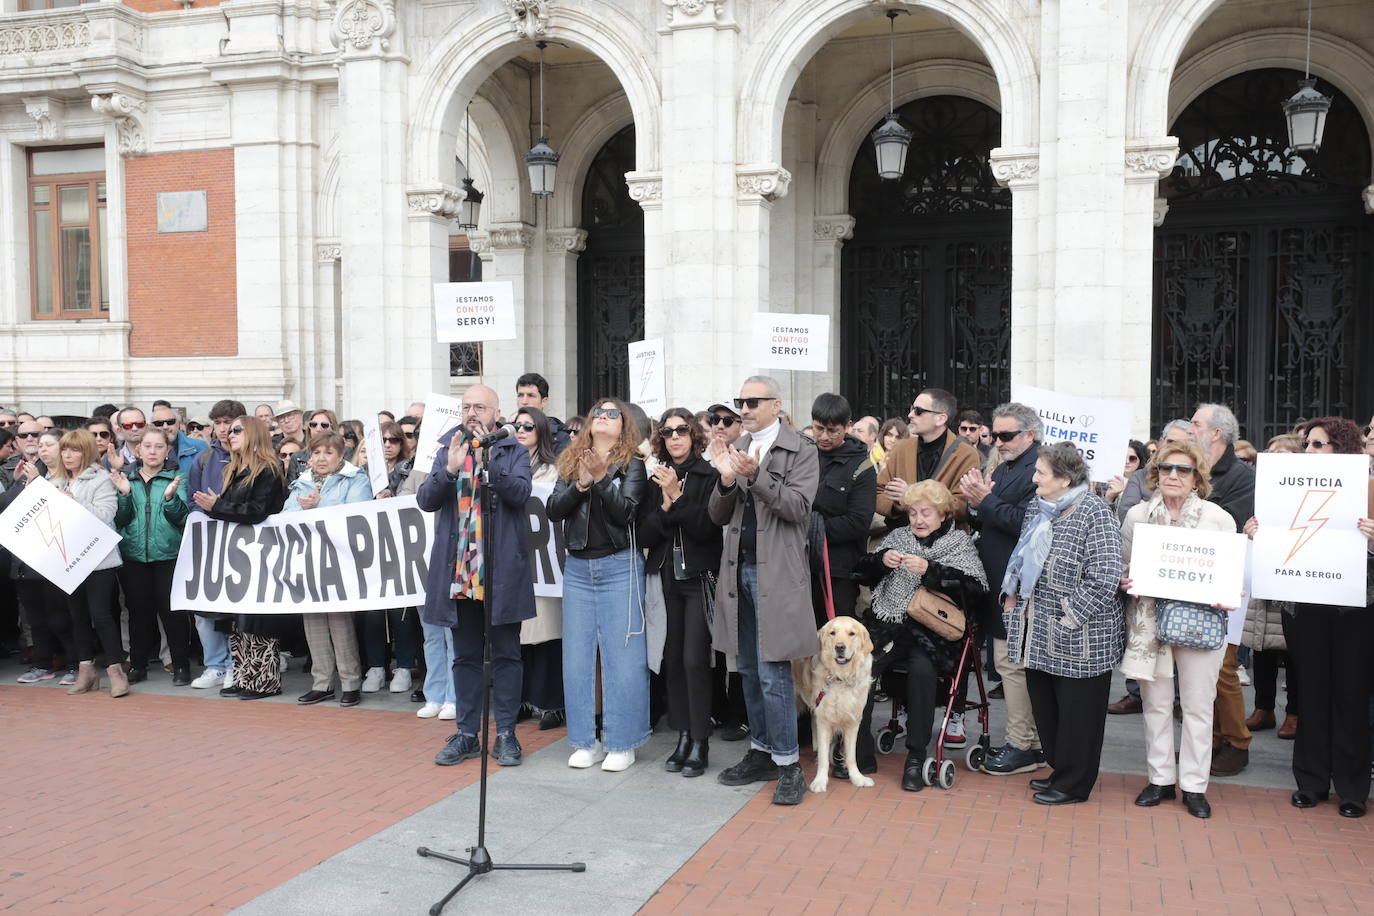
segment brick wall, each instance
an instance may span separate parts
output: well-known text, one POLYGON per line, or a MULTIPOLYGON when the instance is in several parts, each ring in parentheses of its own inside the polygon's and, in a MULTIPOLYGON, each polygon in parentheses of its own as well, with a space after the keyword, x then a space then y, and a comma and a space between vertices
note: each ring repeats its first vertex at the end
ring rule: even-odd
POLYGON ((132 324, 130 351, 132 356, 188 356, 235 355, 237 351, 234 180, 234 151, 224 149, 130 157, 125 164, 128 236, 129 313, 132 324), (207 191, 208 231, 168 233, 157 232, 157 194, 162 191, 207 191))
MULTIPOLYGON (((183 5, 175 0, 122 0, 123 4, 141 12, 150 13, 173 11, 179 11, 183 9, 183 5)), ((218 6, 222 0, 193 0, 191 8, 200 8, 218 6)))

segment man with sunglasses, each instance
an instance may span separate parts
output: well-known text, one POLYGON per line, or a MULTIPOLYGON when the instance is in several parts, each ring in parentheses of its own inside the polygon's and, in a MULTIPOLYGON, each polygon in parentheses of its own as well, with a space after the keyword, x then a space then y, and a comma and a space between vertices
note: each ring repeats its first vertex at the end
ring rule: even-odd
POLYGON ((716 449, 711 446, 720 441, 722 447, 733 445, 744 432, 744 428, 740 423, 740 415, 726 404, 716 403, 708 407, 707 411, 710 415, 707 421, 710 429, 708 447, 704 455, 705 459, 714 466, 714 454, 716 449))
POLYGON ((152 408, 151 425, 165 432, 176 430, 176 457, 180 474, 186 477, 197 456, 209 448, 207 443, 191 437, 182 429, 180 417, 176 411, 162 401, 152 408))
POLYGON ((137 463, 137 458, 125 443, 126 434, 135 430, 144 429, 147 425, 146 416, 140 408, 129 406, 119 411, 113 419, 115 437, 118 447, 110 457, 110 465, 113 470, 119 470, 125 465, 137 463))
POLYGON ((735 654, 748 712, 751 747, 742 760, 718 775, 718 782, 731 786, 778 779, 773 804, 799 805, 807 791, 800 766, 791 660, 811 657, 816 652, 816 627, 810 608, 811 593, 808 554, 810 515, 819 479, 819 463, 815 445, 778 419, 783 407, 779 382, 764 375, 746 379, 735 402, 747 435, 739 438, 737 447, 714 438, 710 447, 720 479, 709 498, 708 511, 713 522, 726 526, 712 631, 713 643, 726 654, 735 654))
POLYGON ((981 432, 986 426, 980 412, 970 409, 959 412, 957 426, 958 435, 977 449, 984 460, 991 453, 992 443, 984 443, 981 432))
POLYGON ((0 428, 15 430, 19 424, 18 414, 13 411, 9 410, 0 410, 0 428))
POLYGON ((966 519, 966 504, 959 485, 968 471, 981 466, 981 457, 975 448, 948 428, 949 418, 957 413, 957 399, 944 389, 932 388, 921 391, 915 399, 908 416, 914 434, 911 438, 899 440, 893 447, 878 477, 876 511, 885 518, 890 529, 907 523, 907 514, 899 502, 907 487, 922 480, 933 479, 945 484, 954 497, 953 516, 961 524, 966 519))
POLYGON ((303 427, 303 421, 304 417, 302 409, 292 401, 288 399, 282 401, 276 406, 274 415, 277 423, 277 432, 273 437, 272 443, 274 449, 278 449, 283 441, 290 440, 298 443, 303 450, 307 446, 307 437, 303 427))

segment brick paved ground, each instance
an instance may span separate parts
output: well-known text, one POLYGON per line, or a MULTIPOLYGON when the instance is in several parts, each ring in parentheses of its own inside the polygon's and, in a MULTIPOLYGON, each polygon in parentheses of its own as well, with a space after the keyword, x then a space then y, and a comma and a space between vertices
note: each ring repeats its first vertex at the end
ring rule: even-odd
MULTIPOLYGON (((0 908, 28 914, 191 913, 220 912, 245 902, 476 780, 477 760, 440 770, 430 760, 452 726, 397 712, 256 702, 214 702, 194 696, 170 697, 137 692, 115 701, 106 692, 70 697, 59 690, 0 686, 0 895, 0 908)), ((539 749, 563 733, 538 731, 527 722, 518 733, 527 752, 539 749)))

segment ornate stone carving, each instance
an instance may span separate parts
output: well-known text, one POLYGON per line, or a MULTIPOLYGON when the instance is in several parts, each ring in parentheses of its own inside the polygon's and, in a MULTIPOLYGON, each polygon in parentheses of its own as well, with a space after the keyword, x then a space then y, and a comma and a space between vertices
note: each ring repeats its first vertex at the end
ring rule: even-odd
POLYGON ((584 230, 574 228, 572 229, 564 229, 548 230, 545 235, 545 250, 550 253, 563 253, 576 254, 585 250, 588 233, 584 230))
POLYGON ((117 151, 122 156, 136 155, 146 152, 147 146, 142 118, 146 108, 144 101, 129 96, 119 92, 115 92, 105 95, 93 95, 91 103, 93 110, 112 118, 116 124, 117 151))
POLYGON ((528 249, 533 242, 535 237, 535 231, 527 226, 490 227, 487 233, 487 247, 494 250, 528 249))
POLYGON ((91 43, 91 32, 88 24, 83 21, 54 24, 41 24, 0 29, 0 56, 35 53, 88 47, 91 43))
POLYGON ((64 112, 64 105, 60 100, 44 97, 23 98, 27 114, 34 120, 36 127, 36 137, 41 140, 59 140, 62 133, 60 120, 64 112))
POLYGON ((337 241, 317 242, 316 249, 316 258, 319 263, 330 263, 341 260, 342 252, 341 244, 337 241))
POLYGON ((490 251, 491 247, 487 232, 472 231, 467 234, 469 248, 475 255, 480 256, 490 251))
POLYGON ((736 175, 738 196, 745 199, 775 200, 785 197, 788 191, 791 179, 790 172, 780 166, 770 165, 766 166, 738 168, 736 175))
POLYGON ((652 172, 628 172, 625 177, 630 197, 646 210, 661 207, 662 193, 662 182, 660 173, 652 172))
POLYGON ((1038 153, 1031 153, 1007 151, 999 148, 992 150, 989 159, 990 165, 994 179, 1003 187, 1014 187, 1032 185, 1038 183, 1039 158, 1038 153))
POLYGON ((509 20, 513 32, 527 39, 536 40, 544 36, 553 4, 553 0, 502 0, 509 13, 509 20))
POLYGON ((462 198, 462 192, 455 188, 444 184, 429 187, 413 188, 406 190, 409 215, 413 220, 434 217, 451 220, 457 216, 462 198))
POLYGON ((667 16, 670 23, 674 21, 675 13, 681 13, 684 17, 694 19, 701 17, 705 12, 705 19, 713 21, 719 18, 724 0, 661 0, 667 8, 667 16))
POLYGON ((355 52, 386 51, 396 30, 396 21, 394 0, 343 0, 336 9, 330 28, 331 41, 339 50, 341 56, 350 50, 355 52))
POLYGON ((1363 190, 1362 195, 1365 212, 1374 216, 1374 184, 1363 190))
POLYGON ((852 238, 856 221, 853 216, 845 215, 816 216, 813 225, 813 232, 815 240, 840 242, 852 238))
POLYGON ((1155 197, 1153 207, 1153 224, 1156 228, 1162 225, 1166 217, 1169 210, 1169 205, 1167 200, 1163 198, 1155 197))
POLYGON ((1127 142, 1125 156, 1126 180, 1133 182, 1154 182, 1168 175, 1175 163, 1178 151, 1177 139, 1165 138, 1160 140, 1127 142))

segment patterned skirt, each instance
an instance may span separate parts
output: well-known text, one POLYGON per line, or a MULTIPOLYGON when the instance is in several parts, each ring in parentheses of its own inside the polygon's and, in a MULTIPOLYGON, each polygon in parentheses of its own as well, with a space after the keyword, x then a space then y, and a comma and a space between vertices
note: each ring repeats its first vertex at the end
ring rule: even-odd
POLYGON ((234 685, 253 691, 267 693, 278 693, 281 689, 281 674, 279 648, 280 643, 278 639, 235 631, 229 639, 233 663, 234 685))

